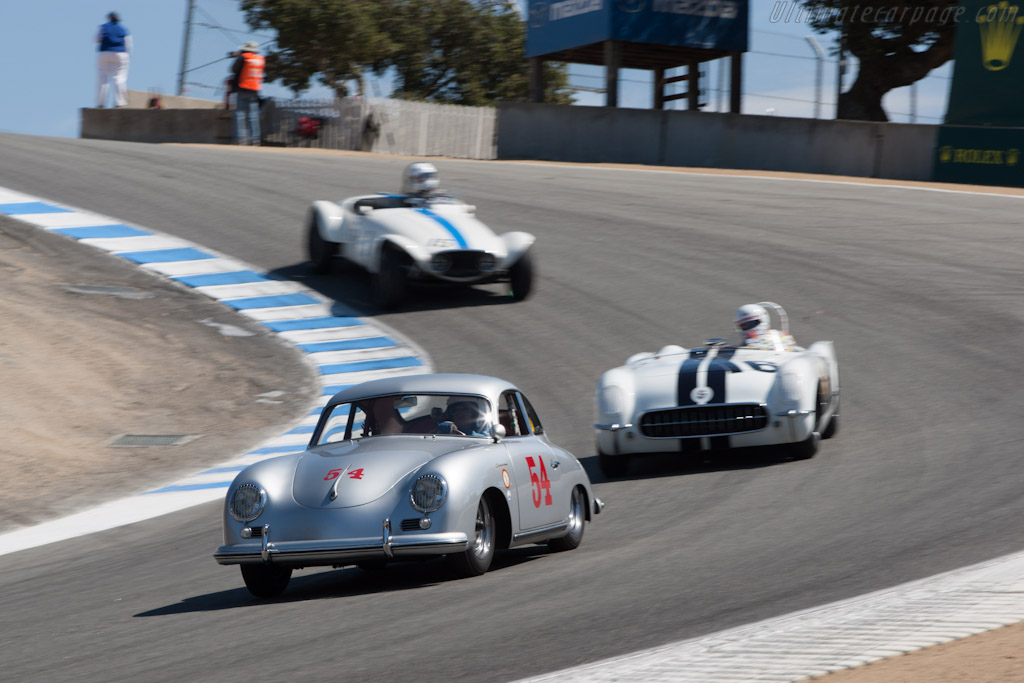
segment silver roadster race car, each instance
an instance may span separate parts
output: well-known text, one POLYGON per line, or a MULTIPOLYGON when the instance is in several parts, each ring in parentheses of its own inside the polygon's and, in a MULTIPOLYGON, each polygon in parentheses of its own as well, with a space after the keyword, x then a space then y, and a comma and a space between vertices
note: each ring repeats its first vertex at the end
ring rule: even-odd
POLYGON ((769 301, 752 306, 775 318, 755 340, 708 339, 704 346, 688 349, 672 345, 655 352, 631 355, 626 364, 603 373, 595 395, 595 428, 600 467, 606 476, 624 476, 633 454, 677 452, 683 456, 709 451, 758 446, 778 446, 798 460, 813 457, 821 440, 835 435, 839 422, 839 375, 833 341, 819 341, 806 348, 797 346, 788 332, 788 320, 782 307, 769 301))
MULTIPOLYGON (((388 309, 398 306, 405 297, 408 283, 413 281, 469 285, 496 282, 508 283, 510 295, 516 300, 526 299, 533 287, 534 269, 530 251, 536 238, 527 232, 510 232, 497 235, 475 216, 475 207, 433 188, 417 191, 415 182, 406 182, 414 188, 401 195, 379 194, 353 197, 339 202, 317 201, 312 204, 308 222, 308 252, 315 271, 327 273, 337 257, 368 271, 372 276, 374 298, 379 306, 388 309)), ((417 166, 434 166, 427 164, 412 164, 410 168, 417 166)))
POLYGON ((583 538, 585 522, 604 507, 594 495, 587 475, 575 456, 550 442, 532 405, 515 386, 495 378, 475 375, 443 374, 399 377, 373 381, 348 388, 334 395, 324 407, 306 452, 261 461, 240 472, 227 491, 223 516, 224 544, 213 554, 219 564, 239 564, 246 587, 257 597, 273 597, 284 591, 294 569, 310 566, 379 566, 385 562, 444 556, 459 576, 475 576, 487 571, 496 550, 541 542, 558 551, 575 549, 583 538))

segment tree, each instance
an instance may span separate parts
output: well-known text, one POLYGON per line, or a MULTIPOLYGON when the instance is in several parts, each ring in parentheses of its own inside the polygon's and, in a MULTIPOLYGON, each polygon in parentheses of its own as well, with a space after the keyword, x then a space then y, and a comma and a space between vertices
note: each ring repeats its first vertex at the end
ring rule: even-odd
POLYGON ((857 79, 848 90, 839 95, 837 118, 878 121, 888 121, 881 99, 891 90, 912 84, 951 59, 954 51, 954 29, 958 11, 957 0, 801 0, 809 15, 809 23, 819 33, 837 31, 841 33, 842 46, 859 60, 857 79))
MULTIPOLYGON (((525 100, 528 95, 528 62, 525 56, 525 23, 513 5, 502 0, 241 0, 247 23, 255 30, 270 29, 277 31, 277 48, 267 54, 267 76, 300 93, 316 78, 341 96, 347 95, 350 81, 362 82, 367 73, 381 74, 393 67, 396 73, 396 97, 469 105, 482 105, 504 100, 525 100)), ((546 65, 546 101, 572 102, 564 65, 546 65)))
POLYGON ((247 23, 255 30, 273 29, 277 34, 277 49, 267 52, 267 79, 279 81, 297 93, 308 88, 314 77, 341 97, 348 95, 348 84, 354 80, 361 82, 366 71, 382 70, 396 46, 378 24, 382 3, 375 0, 241 0, 241 7, 245 14, 247 23))
MULTIPOLYGON (((390 15, 388 32, 399 46, 391 61, 396 70, 397 80, 396 97, 419 99, 476 106, 504 100, 526 100, 529 94, 529 65, 525 55, 525 23, 516 9, 507 2, 496 0, 409 0, 397 3, 396 11, 390 15)), ((565 65, 546 64, 545 81, 545 101, 571 104, 565 65)))

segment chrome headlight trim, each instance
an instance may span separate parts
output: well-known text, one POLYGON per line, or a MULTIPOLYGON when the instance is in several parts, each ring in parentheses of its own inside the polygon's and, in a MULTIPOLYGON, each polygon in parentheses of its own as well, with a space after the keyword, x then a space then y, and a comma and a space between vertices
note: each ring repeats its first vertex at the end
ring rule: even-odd
POLYGON ((442 507, 447 498, 448 488, 446 480, 442 477, 432 474, 426 474, 419 477, 413 485, 410 494, 410 502, 413 508, 422 513, 431 513, 442 507))
POLYGON ((246 523, 258 518, 264 509, 267 501, 267 495, 265 490, 257 484, 251 482, 247 482, 240 485, 232 494, 228 506, 228 513, 237 521, 246 523))

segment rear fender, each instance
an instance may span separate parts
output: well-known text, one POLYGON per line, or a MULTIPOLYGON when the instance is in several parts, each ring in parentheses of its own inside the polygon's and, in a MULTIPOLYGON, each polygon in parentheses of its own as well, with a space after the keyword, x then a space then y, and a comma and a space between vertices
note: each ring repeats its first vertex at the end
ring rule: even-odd
POLYGON ((342 223, 344 215, 342 208, 335 202, 320 200, 312 203, 311 210, 315 218, 320 236, 327 241, 337 243, 345 242, 342 231, 342 223))

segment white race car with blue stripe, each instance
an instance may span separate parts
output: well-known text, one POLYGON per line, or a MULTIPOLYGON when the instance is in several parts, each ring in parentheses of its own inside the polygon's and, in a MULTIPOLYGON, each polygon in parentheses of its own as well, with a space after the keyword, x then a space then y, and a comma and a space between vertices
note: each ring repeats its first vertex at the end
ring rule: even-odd
MULTIPOLYGON (((747 447, 781 446, 795 459, 813 458, 821 438, 829 438, 837 432, 839 417, 839 387, 838 368, 833 341, 818 341, 807 348, 781 343, 773 348, 750 348, 733 344, 723 339, 711 339, 702 347, 688 349, 668 345, 656 353, 637 353, 623 365, 602 374, 595 396, 595 424, 600 466, 607 476, 622 476, 627 470, 632 454, 678 452, 683 457, 704 452, 747 447)), ((776 303, 761 303, 781 318, 781 338, 789 337, 785 313, 776 303)))
POLYGON ((373 276, 375 301, 384 308, 394 308, 403 300, 409 280, 422 280, 468 285, 495 282, 509 282, 511 296, 517 300, 526 298, 533 287, 533 265, 530 252, 536 238, 527 232, 509 232, 498 236, 475 216, 475 207, 445 195, 422 199, 383 194, 351 197, 340 202, 317 201, 312 204, 308 227, 308 250, 314 269, 321 273, 328 273, 335 258, 339 257, 368 271, 373 276))

